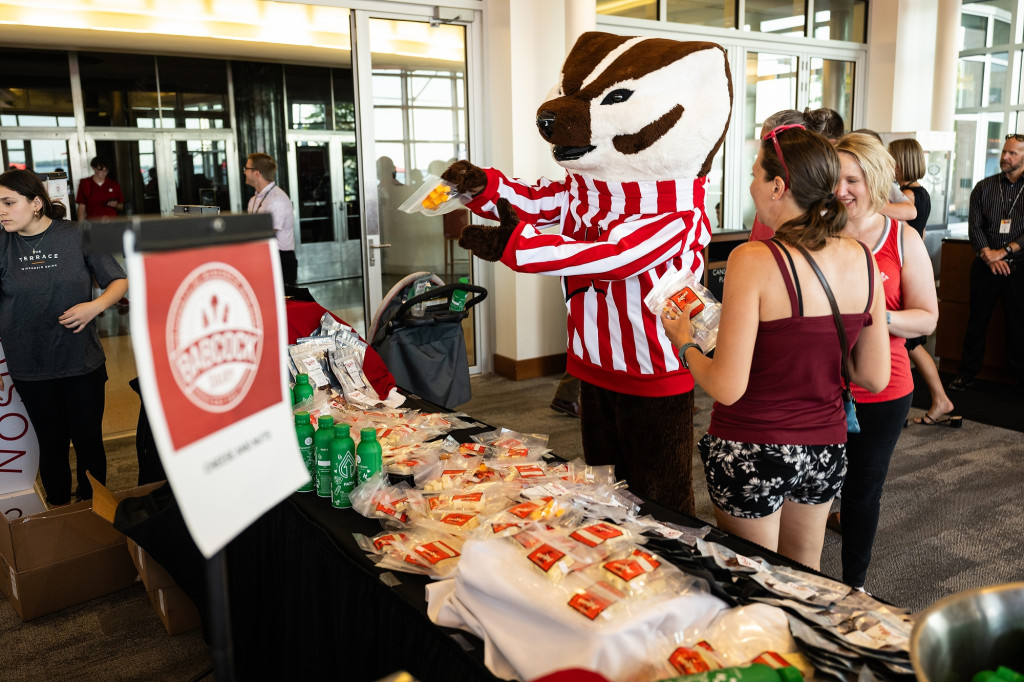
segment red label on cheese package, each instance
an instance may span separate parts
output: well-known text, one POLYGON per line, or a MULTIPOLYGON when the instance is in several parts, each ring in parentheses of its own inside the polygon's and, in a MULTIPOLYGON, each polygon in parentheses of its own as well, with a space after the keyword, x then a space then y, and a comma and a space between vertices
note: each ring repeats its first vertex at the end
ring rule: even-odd
POLYGON ((562 559, 566 554, 547 544, 543 544, 528 555, 529 560, 547 573, 560 559, 562 559))
POLYGON ((568 602, 570 606, 590 619, 593 620, 605 610, 614 602, 586 590, 574 595, 568 602))
POLYGON ((685 311, 688 305, 696 303, 693 308, 689 311, 689 317, 692 319, 704 309, 705 305, 697 295, 691 288, 687 287, 673 295, 668 299, 675 303, 681 311, 685 311))
POLYGON ((460 553, 442 540, 423 544, 415 548, 415 553, 432 564, 436 564, 443 560, 460 556, 460 553))

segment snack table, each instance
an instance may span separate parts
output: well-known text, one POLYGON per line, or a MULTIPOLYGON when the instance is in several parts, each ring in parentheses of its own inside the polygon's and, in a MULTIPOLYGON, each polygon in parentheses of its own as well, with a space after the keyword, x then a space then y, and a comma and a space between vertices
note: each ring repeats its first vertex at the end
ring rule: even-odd
MULTIPOLYGON (((235 666, 237 679, 313 679, 376 680, 403 669, 421 681, 454 680, 465 682, 496 679, 484 665, 482 641, 467 632, 435 626, 426 615, 425 587, 431 580, 427 576, 379 570, 357 545, 352 533, 373 536, 381 531, 379 520, 362 517, 354 511, 333 509, 328 498, 317 497, 315 493, 296 493, 274 508, 229 545, 227 559, 235 666)), ((714 529, 708 538, 743 553, 759 555, 776 564, 794 564, 783 557, 714 529)), ((658 519, 692 527, 705 526, 704 522, 649 502, 642 510, 658 519)), ((493 429, 488 426, 451 432, 458 441, 468 441, 471 434, 493 429)), ((429 412, 429 406, 412 404, 429 412)))

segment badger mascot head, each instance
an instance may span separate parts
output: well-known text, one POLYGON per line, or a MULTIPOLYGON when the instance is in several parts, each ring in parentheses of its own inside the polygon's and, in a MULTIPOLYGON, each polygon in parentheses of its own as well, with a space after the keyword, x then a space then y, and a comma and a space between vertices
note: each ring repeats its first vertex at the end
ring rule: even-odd
POLYGON ((551 144, 555 160, 568 171, 608 181, 644 181, 704 176, 709 172, 712 160, 723 141, 730 117, 732 96, 730 74, 724 49, 718 44, 623 36, 594 32, 581 35, 562 67, 560 83, 538 110, 537 124, 542 137, 551 144))

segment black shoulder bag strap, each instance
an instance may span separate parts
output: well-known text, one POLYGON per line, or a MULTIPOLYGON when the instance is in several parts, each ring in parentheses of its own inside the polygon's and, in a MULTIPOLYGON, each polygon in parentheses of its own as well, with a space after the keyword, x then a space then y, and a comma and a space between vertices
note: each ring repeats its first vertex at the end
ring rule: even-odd
MULTIPOLYGON (((795 248, 803 255, 815 273, 821 283, 830 304, 835 324, 839 337, 842 355, 841 372, 843 383, 843 402, 851 406, 855 403, 850 386, 851 385, 847 365, 849 354, 848 342, 845 329, 838 306, 831 289, 821 270, 806 248, 798 244, 794 244, 795 248)), ((849 407, 848 410, 848 430, 855 433, 860 431, 857 423, 855 415, 850 422, 849 407)))

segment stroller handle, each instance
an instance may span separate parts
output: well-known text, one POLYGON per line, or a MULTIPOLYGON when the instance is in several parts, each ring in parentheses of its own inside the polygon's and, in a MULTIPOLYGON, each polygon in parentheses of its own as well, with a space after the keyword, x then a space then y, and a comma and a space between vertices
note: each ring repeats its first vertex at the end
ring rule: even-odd
POLYGON ((404 314, 416 304, 444 297, 448 298, 450 304, 452 294, 457 290, 462 290, 474 295, 466 301, 464 312, 486 299, 488 293, 486 289, 477 285, 466 283, 444 285, 431 288, 424 292, 405 301, 399 308, 391 319, 396 320, 402 318, 404 314))

